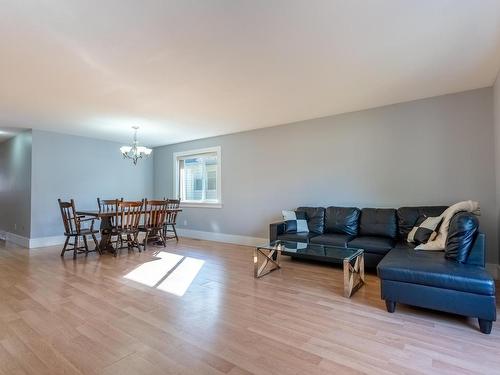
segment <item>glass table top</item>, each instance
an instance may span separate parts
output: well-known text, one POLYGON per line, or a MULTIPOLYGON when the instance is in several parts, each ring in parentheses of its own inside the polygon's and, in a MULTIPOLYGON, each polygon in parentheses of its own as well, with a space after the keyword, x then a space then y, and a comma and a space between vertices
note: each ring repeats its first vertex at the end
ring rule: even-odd
POLYGON ((341 262, 345 259, 351 260, 363 253, 362 249, 325 245, 296 242, 279 240, 275 240, 256 247, 259 249, 274 250, 279 250, 284 255, 296 256, 341 262))

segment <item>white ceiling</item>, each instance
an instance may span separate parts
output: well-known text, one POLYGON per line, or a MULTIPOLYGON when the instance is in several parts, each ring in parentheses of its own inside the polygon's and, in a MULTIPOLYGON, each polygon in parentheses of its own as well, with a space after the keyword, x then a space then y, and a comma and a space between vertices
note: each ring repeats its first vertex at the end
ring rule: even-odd
POLYGON ((349 1, 315 0, 217 0, 192 1, 142 0, 2 0, 0 10, 0 126, 44 129, 119 141, 129 141, 132 135, 131 125, 141 125, 140 138, 145 143, 154 146, 224 134, 482 87, 491 86, 500 66, 500 0, 353 0, 349 1))

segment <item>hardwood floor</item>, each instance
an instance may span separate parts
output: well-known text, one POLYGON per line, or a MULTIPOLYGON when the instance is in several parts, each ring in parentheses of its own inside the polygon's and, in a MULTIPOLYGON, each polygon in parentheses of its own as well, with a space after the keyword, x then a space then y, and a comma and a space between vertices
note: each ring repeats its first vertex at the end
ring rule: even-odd
POLYGON ((500 374, 500 324, 495 322, 491 336, 479 333, 476 320, 398 305, 396 313, 388 314, 379 296, 379 281, 375 275, 367 274, 367 284, 350 299, 344 299, 341 268, 282 259, 283 268, 255 281, 253 277, 252 248, 212 242, 181 239, 180 244, 170 243, 167 248, 150 246, 145 253, 122 253, 116 258, 108 254, 99 257, 95 254, 72 261, 70 253, 63 261, 59 256, 60 247, 29 250, 11 245, 0 247, 0 374, 311 374, 500 374))

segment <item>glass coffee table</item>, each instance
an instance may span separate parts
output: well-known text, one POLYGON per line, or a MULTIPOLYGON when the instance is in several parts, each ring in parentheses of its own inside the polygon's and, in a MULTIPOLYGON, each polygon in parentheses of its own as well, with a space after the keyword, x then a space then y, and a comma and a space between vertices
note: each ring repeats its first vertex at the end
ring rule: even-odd
POLYGON ((350 298, 364 283, 364 253, 362 249, 349 248, 334 246, 277 240, 260 246, 257 246, 254 251, 254 277, 258 278, 262 277, 275 270, 280 268, 280 255, 287 255, 299 258, 316 260, 343 265, 344 293, 345 297, 350 298))

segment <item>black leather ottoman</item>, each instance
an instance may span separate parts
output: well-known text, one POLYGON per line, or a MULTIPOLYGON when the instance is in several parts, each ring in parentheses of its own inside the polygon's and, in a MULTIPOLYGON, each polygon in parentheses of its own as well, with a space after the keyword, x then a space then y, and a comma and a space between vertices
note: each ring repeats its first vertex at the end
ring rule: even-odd
POLYGON ((488 334, 491 332, 492 323, 496 318, 495 284, 493 279, 483 267, 473 264, 464 264, 445 259, 443 252, 419 251, 408 248, 400 247, 390 251, 378 265, 377 271, 381 281, 381 297, 385 300, 388 312, 395 312, 396 302, 473 317, 478 319, 481 332, 488 334))

